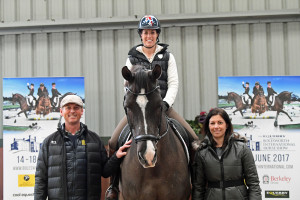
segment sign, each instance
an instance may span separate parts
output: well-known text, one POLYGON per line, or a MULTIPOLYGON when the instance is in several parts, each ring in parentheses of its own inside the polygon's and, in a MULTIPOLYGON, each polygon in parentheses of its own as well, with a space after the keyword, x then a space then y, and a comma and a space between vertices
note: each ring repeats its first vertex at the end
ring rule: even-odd
MULTIPOLYGON (((4 189, 3 199, 33 199, 35 180, 35 173, 38 156, 43 141, 47 136, 56 131, 57 127, 64 122, 61 120, 59 111, 61 99, 68 94, 75 94, 79 96, 84 100, 85 96, 84 91, 84 77, 42 77, 40 78, 4 78, 3 81, 3 167, 4 189)), ((81 120, 84 123, 84 114, 81 120)))
POLYGON ((299 158, 300 148, 300 76, 245 76, 241 77, 218 77, 218 107, 222 107, 229 115, 232 121, 235 131, 248 139, 248 146, 252 151, 258 172, 263 199, 278 199, 282 198, 291 199, 300 199, 300 194, 297 189, 300 184, 300 175, 298 172, 300 168, 300 162, 299 158), (256 91, 258 91, 257 95, 253 95, 256 91), (268 95, 273 92, 275 95, 268 95))

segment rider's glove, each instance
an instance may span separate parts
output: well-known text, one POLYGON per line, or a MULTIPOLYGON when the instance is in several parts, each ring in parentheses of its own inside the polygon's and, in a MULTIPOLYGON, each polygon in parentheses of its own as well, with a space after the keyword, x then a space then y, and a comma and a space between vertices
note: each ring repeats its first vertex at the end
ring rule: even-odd
POLYGON ((165 101, 163 101, 163 111, 166 112, 167 112, 169 108, 169 104, 165 101))
POLYGON ((29 83, 27 83, 27 86, 29 86, 29 83))
POLYGON ((241 83, 244 84, 244 81, 241 83))

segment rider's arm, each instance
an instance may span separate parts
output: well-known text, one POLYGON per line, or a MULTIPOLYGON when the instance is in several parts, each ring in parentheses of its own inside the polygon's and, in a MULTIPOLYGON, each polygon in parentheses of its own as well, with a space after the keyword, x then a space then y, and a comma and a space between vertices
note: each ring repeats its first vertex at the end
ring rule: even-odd
POLYGON ((178 76, 177 67, 175 59, 173 55, 174 54, 169 53, 170 57, 169 56, 168 67, 168 72, 167 70, 168 76, 168 89, 165 98, 162 100, 169 104, 169 106, 171 106, 173 105, 176 98, 176 97, 178 90, 179 83, 178 76))

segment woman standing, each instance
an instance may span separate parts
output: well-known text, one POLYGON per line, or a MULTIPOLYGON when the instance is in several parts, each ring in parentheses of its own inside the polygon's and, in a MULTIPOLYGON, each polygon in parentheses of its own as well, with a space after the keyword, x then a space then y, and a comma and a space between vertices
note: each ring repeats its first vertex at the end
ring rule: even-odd
POLYGON ((233 128, 231 121, 227 113, 223 109, 215 108, 208 113, 204 123, 203 130, 206 135, 196 153, 193 165, 192 186, 193 184, 192 195, 192 199, 195 200, 241 200, 258 200, 262 199, 261 194, 261 189, 259 185, 259 180, 253 156, 251 151, 245 143, 245 140, 234 137, 233 128))
MULTIPOLYGON (((191 141, 198 139, 197 135, 189 125, 172 107, 176 97, 178 90, 178 85, 179 85, 176 61, 175 60, 174 55, 167 51, 168 44, 159 43, 159 35, 161 31, 160 23, 157 18, 151 15, 147 15, 142 17, 139 23, 138 28, 138 33, 142 43, 130 49, 126 63, 126 65, 130 70, 133 65, 143 65, 147 69, 152 70, 157 64, 161 66, 162 70, 162 73, 159 79, 159 83, 161 94, 163 101, 163 108, 166 113, 169 117, 177 120, 188 131, 190 140, 191 141)), ((109 154, 113 155, 117 145, 117 141, 119 137, 121 132, 127 123, 127 119, 125 115, 119 123, 114 131, 110 140, 109 141, 109 154)), ((114 186, 110 186, 107 192, 107 199, 115 199, 116 194, 118 190, 115 183, 114 186)))

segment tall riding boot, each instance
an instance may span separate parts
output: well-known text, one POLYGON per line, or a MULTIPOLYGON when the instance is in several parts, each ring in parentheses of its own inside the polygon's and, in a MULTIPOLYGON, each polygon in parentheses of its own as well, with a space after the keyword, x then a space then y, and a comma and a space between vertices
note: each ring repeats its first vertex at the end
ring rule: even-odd
MULTIPOLYGON (((120 168, 118 168, 118 169, 110 178, 110 185, 106 191, 105 196, 105 200, 118 200, 119 192, 118 184, 119 186, 119 180, 120 168)), ((110 147, 109 150, 109 157, 110 157, 114 154, 115 150, 112 150, 110 147)))

